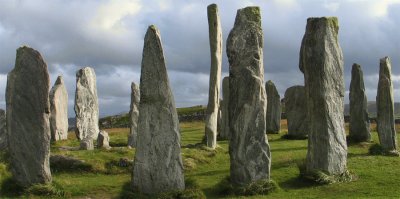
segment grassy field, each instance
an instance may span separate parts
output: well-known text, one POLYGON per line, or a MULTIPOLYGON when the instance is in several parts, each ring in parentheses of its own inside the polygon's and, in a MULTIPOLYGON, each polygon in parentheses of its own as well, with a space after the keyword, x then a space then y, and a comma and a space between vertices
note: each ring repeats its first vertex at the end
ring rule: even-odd
MULTIPOLYGON (((286 123, 283 119, 281 134, 268 135, 272 153, 272 164, 271 171, 273 180, 279 184, 280 190, 266 196, 254 196, 245 198, 400 198, 400 157, 376 156, 368 155, 368 147, 374 143, 366 143, 349 146, 348 157, 348 169, 358 176, 358 180, 348 183, 325 185, 317 185, 300 179, 297 164, 305 158, 307 149, 307 140, 289 140, 281 139, 282 135, 286 133, 286 123)), ((53 181, 65 192, 65 197, 78 198, 123 198, 129 196, 129 188, 132 166, 126 167, 120 167, 117 162, 122 158, 133 159, 135 150, 126 148, 128 129, 107 129, 111 138, 112 150, 76 151, 61 150, 60 146, 78 146, 79 143, 71 132, 69 139, 52 145, 51 150, 52 154, 62 154, 83 160, 91 167, 73 170, 52 168, 53 181)), ((185 166, 185 178, 196 182, 207 198, 239 198, 234 196, 224 196, 220 194, 220 188, 217 184, 229 175, 229 158, 227 141, 219 141, 219 147, 215 152, 206 148, 194 147, 192 145, 200 142, 204 134, 204 122, 181 123, 182 143, 182 154, 185 166)), ((6 169, 6 158, 4 154, 0 154, 0 197, 23 197, 40 198, 45 196, 36 196, 28 193, 18 194, 10 190, 10 174, 6 169)), ((377 135, 373 124, 373 142, 377 143, 377 135)), ((56 196, 46 196, 51 199, 56 196)))

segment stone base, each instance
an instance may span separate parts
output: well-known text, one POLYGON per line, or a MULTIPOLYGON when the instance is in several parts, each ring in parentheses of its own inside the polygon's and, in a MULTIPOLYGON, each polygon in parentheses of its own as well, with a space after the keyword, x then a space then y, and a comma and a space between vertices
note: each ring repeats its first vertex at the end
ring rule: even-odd
POLYGON ((278 190, 279 190, 279 185, 275 182, 272 180, 266 180, 268 179, 256 181, 244 186, 233 185, 231 182, 229 177, 227 177, 217 184, 217 189, 220 191, 218 191, 221 196, 226 195, 246 196, 261 195, 267 195, 278 190))

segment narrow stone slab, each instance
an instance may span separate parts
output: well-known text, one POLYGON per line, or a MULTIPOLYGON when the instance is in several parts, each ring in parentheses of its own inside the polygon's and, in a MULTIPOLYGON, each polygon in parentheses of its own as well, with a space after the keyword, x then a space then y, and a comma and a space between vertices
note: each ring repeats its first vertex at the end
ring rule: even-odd
POLYGON ((68 138, 68 94, 62 76, 58 76, 58 77, 53 87, 50 92, 49 96, 50 100, 50 108, 51 110, 50 121, 51 137, 52 141, 65 140, 68 138))
POLYGON ((183 165, 181 154, 179 124, 178 117, 172 92, 170 86, 166 69, 166 65, 159 32, 155 26, 150 26, 147 31, 144 41, 142 64, 140 83, 140 97, 137 144, 133 172, 133 181, 132 179, 133 190, 148 194, 152 194, 176 190, 184 190, 185 186, 184 182, 183 165))
POLYGON ((308 18, 307 23, 306 31, 303 38, 300 53, 300 70, 304 73, 308 115, 307 115, 310 122, 310 131, 308 137, 308 148, 306 164, 306 172, 311 173, 317 171, 321 171, 329 175, 343 174, 347 170, 346 166, 347 162, 347 147, 345 130, 344 125, 344 94, 343 61, 343 54, 338 42, 338 21, 336 17, 322 17, 320 18, 308 18))
POLYGON ((103 130, 101 130, 98 136, 97 143, 97 148, 103 148, 107 149, 111 148, 109 144, 110 138, 108 132, 107 132, 103 130))
POLYGON ((99 118, 99 113, 97 92, 96 81, 96 76, 93 68, 85 67, 85 68, 78 70, 76 74, 76 86, 75 101, 75 105, 74 109, 76 114, 76 135, 78 139, 82 140, 85 138, 90 138, 96 140, 99 132, 98 122, 99 118))
POLYGON ((36 184, 46 184, 52 181, 49 162, 50 152, 50 139, 51 141, 49 118, 50 114, 49 91, 50 85, 47 65, 38 51, 25 46, 17 49, 16 61, 14 69, 8 74, 7 81, 6 97, 7 113, 7 131, 9 140, 10 167, 14 181, 21 186, 26 187, 36 184))
POLYGON ((207 146, 214 149, 217 145, 217 128, 218 118, 220 87, 221 76, 222 54, 222 32, 218 8, 216 4, 212 4, 207 7, 208 20, 209 28, 209 37, 211 57, 210 82, 209 80, 209 97, 208 104, 206 112, 205 129, 206 141, 207 146))
POLYGON ((227 76, 228 77, 224 77, 222 83, 223 101, 221 109, 222 120, 220 138, 223 139, 229 139, 229 116, 229 77, 227 76))
POLYGON ((261 26, 261 16, 259 7, 248 7, 238 10, 236 15, 235 24, 228 37, 227 42, 227 53, 230 66, 229 89, 230 140, 229 144, 230 164, 230 179, 233 184, 240 185, 246 185, 252 182, 260 180, 268 180, 270 176, 271 157, 270 150, 266 134, 266 115, 267 98, 264 85, 263 46, 263 34, 261 26))
POLYGON ((138 85, 133 82, 132 81, 131 88, 131 100, 129 116, 130 116, 130 133, 128 136, 128 146, 131 147, 136 147, 137 137, 137 131, 139 112, 140 92, 139 85, 138 85))
POLYGON ((0 151, 2 151, 7 150, 8 146, 7 136, 6 121, 6 112, 2 109, 0 109, 0 151))
POLYGON ((368 115, 367 98, 365 93, 365 89, 363 77, 363 73, 361 69, 361 66, 357 64, 353 64, 352 69, 352 76, 350 86, 350 92, 349 96, 350 104, 350 113, 349 134, 349 138, 354 142, 367 142, 371 140, 370 127, 369 119, 368 115))
POLYGON ((389 57, 384 58, 380 59, 380 66, 378 87, 378 91, 376 99, 377 105, 377 129, 380 143, 384 150, 388 152, 397 154, 397 144, 394 115, 394 106, 393 87, 391 77, 391 63, 389 57))
POLYGON ((280 130, 281 112, 281 105, 280 96, 276 88, 274 83, 270 80, 266 82, 265 86, 267 97, 267 102, 266 123, 266 132, 269 133, 274 134, 278 134, 280 130))
POLYGON ((287 119, 288 131, 288 136, 292 139, 302 139, 307 138, 309 129, 309 123, 307 119, 307 104, 304 86, 292 86, 286 90, 284 99, 285 103, 285 111, 287 119))

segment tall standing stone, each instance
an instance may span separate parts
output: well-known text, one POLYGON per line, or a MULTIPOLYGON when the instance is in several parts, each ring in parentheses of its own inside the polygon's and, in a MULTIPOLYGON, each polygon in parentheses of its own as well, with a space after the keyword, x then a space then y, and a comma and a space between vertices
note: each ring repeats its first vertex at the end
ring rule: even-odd
POLYGON ((21 186, 26 187, 36 184, 46 184, 52 181, 49 162, 50 152, 50 138, 51 140, 49 118, 50 114, 49 91, 50 83, 47 65, 38 51, 25 46, 17 49, 15 67, 8 75, 6 93, 6 102, 7 110, 6 115, 10 157, 10 166, 14 181, 21 186))
POLYGON ((131 88, 131 100, 129 116, 130 116, 130 133, 128 137, 128 146, 131 147, 136 147, 137 136, 138 130, 137 128, 138 124, 139 110, 140 94, 140 90, 139 85, 138 85, 133 82, 132 81, 131 88))
POLYGON ((274 83, 270 80, 266 82, 265 86, 267 97, 267 101, 266 124, 266 132, 269 133, 275 133, 275 134, 279 133, 280 129, 281 113, 281 105, 280 96, 276 88, 274 83))
POLYGON ((58 77, 53 87, 50 92, 49 99, 50 97, 50 108, 51 110, 50 121, 51 137, 52 141, 63 140, 68 139, 68 94, 62 76, 58 76, 58 77))
POLYGON ((7 135, 6 122, 6 112, 2 109, 0 109, 0 151, 6 150, 8 147, 7 135))
POLYGON ((383 149, 388 152, 397 154, 397 145, 395 125, 394 112, 394 106, 393 87, 391 77, 391 63, 389 57, 384 58, 380 59, 380 67, 378 87, 378 91, 376 99, 377 105, 377 129, 380 143, 383 149))
POLYGON ((76 135, 78 139, 82 140, 86 138, 96 140, 99 132, 99 125, 98 127, 99 115, 98 100, 96 82, 96 76, 93 68, 87 67, 77 70, 76 77, 76 86, 75 101, 75 105, 74 109, 76 114, 76 135))
POLYGON ((221 110, 222 114, 221 131, 220 135, 221 139, 229 139, 229 97, 229 77, 227 76, 228 77, 224 77, 222 83, 223 101, 221 110))
POLYGON ((349 135, 349 139, 357 142, 370 141, 371 139, 370 129, 370 125, 368 115, 367 98, 365 93, 365 89, 363 77, 363 73, 361 69, 361 66, 357 64, 353 64, 352 69, 352 76, 350 86, 350 93, 349 97, 350 103, 350 114, 349 135))
POLYGON ((221 76, 222 54, 222 32, 219 14, 218 9, 216 4, 212 4, 207 7, 208 20, 209 28, 209 37, 211 57, 210 82, 209 80, 209 97, 207 109, 206 113, 205 128, 206 142, 207 146, 214 149, 217 144, 217 127, 218 119, 220 84, 221 76))
POLYGON ((230 140, 229 144, 230 164, 230 179, 233 184, 240 185, 245 185, 255 181, 269 179, 270 175, 271 158, 270 149, 266 134, 266 113, 267 99, 264 84, 263 49, 263 34, 261 26, 261 16, 259 7, 246 7, 237 11, 237 13, 234 26, 229 35, 227 41, 227 53, 230 66, 229 89, 229 108, 230 140))
POLYGON ((308 149, 306 163, 306 172, 311 173, 317 171, 321 171, 329 175, 341 174, 346 171, 347 151, 346 136, 344 126, 344 97, 343 56, 341 48, 338 42, 338 21, 336 17, 323 17, 321 18, 308 18, 307 23, 306 31, 303 38, 300 53, 300 70, 304 73, 307 104, 307 114, 310 124, 310 131, 308 137, 308 149))
POLYGON ((304 86, 292 86, 286 90, 284 99, 285 105, 285 111, 287 119, 288 131, 288 137, 296 139, 302 139, 307 138, 308 132, 309 123, 307 119, 307 104, 304 86))
POLYGON ((137 144, 133 172, 133 189, 142 193, 151 194, 175 190, 182 190, 185 188, 183 171, 183 165, 181 156, 179 123, 173 96, 169 83, 159 30, 154 26, 150 26, 147 31, 144 40, 140 86, 140 97, 137 144))

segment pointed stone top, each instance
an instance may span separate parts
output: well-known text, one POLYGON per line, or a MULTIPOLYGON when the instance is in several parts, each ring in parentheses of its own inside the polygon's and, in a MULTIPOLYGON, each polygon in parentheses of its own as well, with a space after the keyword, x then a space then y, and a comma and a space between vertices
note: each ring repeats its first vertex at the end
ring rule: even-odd
POLYGON ((76 72, 76 76, 82 76, 82 75, 87 73, 91 73, 95 74, 94 71, 94 69, 88 66, 85 67, 80 69, 76 72))
POLYGON ((58 76, 56 81, 55 84, 55 85, 64 84, 64 81, 62 76, 58 76))
POLYGON ((43 65, 47 70, 47 66, 42 57, 40 53, 36 50, 27 46, 23 46, 17 49, 16 59, 16 63, 19 62, 17 63, 19 64, 15 64, 15 70, 17 70, 22 67, 36 67, 37 65, 35 64, 27 64, 32 62, 35 60, 40 60, 38 61, 43 63, 39 64, 40 65, 44 64, 43 65))
POLYGON ((207 11, 210 12, 218 12, 218 8, 217 4, 211 4, 207 6, 207 11))
POLYGON ((139 85, 134 82, 131 83, 131 88, 132 90, 135 89, 139 88, 139 85))
POLYGON ((273 85, 275 84, 271 81, 273 80, 269 80, 265 83, 271 85, 273 85))
POLYGON ((353 69, 361 69, 361 66, 359 64, 355 63, 353 63, 352 68, 353 69))
POLYGON ((380 64, 388 64, 389 63, 390 65, 390 59, 387 55, 386 57, 380 59, 380 64))
POLYGON ((246 7, 238 10, 237 13, 236 19, 235 20, 235 24, 240 23, 243 21, 250 21, 255 23, 261 27, 261 17, 260 8, 256 6, 251 7, 250 5, 250 7, 246 7))
POLYGON ((380 75, 384 76, 390 80, 391 80, 391 63, 390 58, 386 56, 386 57, 380 59, 380 71, 379 75, 382 76, 380 75))

